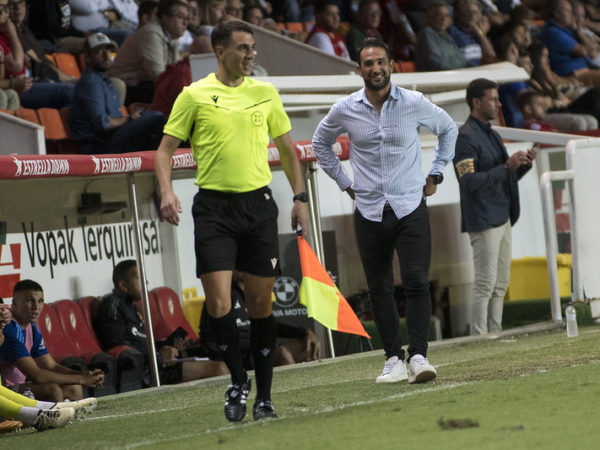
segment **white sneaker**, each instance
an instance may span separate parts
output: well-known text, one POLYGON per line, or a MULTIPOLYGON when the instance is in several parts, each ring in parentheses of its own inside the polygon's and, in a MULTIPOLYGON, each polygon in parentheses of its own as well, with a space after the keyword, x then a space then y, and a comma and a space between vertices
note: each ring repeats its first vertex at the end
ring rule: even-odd
POLYGON ((60 428, 65 426, 72 422, 75 417, 75 409, 63 407, 59 409, 47 409, 39 410, 38 415, 32 426, 39 431, 55 428, 60 428))
POLYGON ((52 409, 59 408, 57 409, 71 408, 75 410, 75 419, 81 419, 86 417, 86 416, 94 411, 98 403, 97 399, 93 397, 89 397, 81 400, 76 401, 64 402, 58 402, 52 409))
POLYGON ((392 383, 401 381, 407 379, 407 372, 405 363, 396 356, 392 356, 386 360, 383 370, 380 376, 376 377, 376 383, 392 383))
POLYGON ((415 383, 423 383, 434 379, 437 375, 436 369, 430 364, 427 358, 419 354, 414 354, 410 359, 408 372, 408 382, 412 384, 415 383))

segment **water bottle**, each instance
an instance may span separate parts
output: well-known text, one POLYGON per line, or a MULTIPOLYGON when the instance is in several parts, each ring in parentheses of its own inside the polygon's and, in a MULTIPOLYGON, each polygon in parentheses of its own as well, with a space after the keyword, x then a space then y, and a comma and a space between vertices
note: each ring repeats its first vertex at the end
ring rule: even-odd
POLYGON ((33 393, 30 388, 30 383, 28 382, 26 382, 24 392, 23 391, 22 395, 28 398, 36 400, 35 399, 35 397, 33 393))
POLYGON ((569 303, 565 311, 566 318, 566 322, 567 336, 570 337, 574 337, 578 336, 578 327, 576 317, 576 311, 574 307, 572 302, 569 303))

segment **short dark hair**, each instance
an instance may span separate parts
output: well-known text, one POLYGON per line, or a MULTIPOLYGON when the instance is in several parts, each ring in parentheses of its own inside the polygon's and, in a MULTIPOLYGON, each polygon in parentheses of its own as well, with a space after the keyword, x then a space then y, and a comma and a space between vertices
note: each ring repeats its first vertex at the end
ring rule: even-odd
POLYGON ((112 278, 113 283, 115 288, 118 288, 119 282, 127 280, 130 269, 137 266, 137 261, 132 259, 127 259, 129 260, 124 260, 118 263, 114 268, 112 278))
POLYGON ((490 89, 498 89, 498 84, 491 80, 483 78, 479 78, 470 82, 467 87, 466 94, 466 100, 469 107, 472 111, 472 103, 473 99, 477 98, 478 99, 484 96, 486 91, 490 89))
POLYGON ((211 34, 211 43, 214 50, 218 45, 226 46, 230 43, 233 32, 238 31, 244 32, 249 34, 254 35, 252 28, 248 24, 244 22, 238 21, 231 21, 233 22, 222 23, 215 26, 211 34))
POLYGON ((157 17, 161 18, 172 13, 173 8, 176 6, 181 6, 189 8, 188 4, 183 2, 180 0, 161 0, 158 6, 157 17))
POLYGON ((517 104, 520 111, 523 112, 524 107, 531 104, 534 99, 540 97, 546 96, 541 92, 529 89, 519 94, 517 98, 517 104))
POLYGON ((13 297, 18 293, 25 291, 43 292, 43 289, 41 285, 35 281, 29 279, 25 279, 16 283, 13 289, 13 297))
POLYGON ((314 16, 318 15, 324 11, 329 6, 336 6, 340 7, 340 5, 338 1, 334 0, 322 0, 314 3, 314 16))
POLYGON ((361 62, 361 53, 363 49, 373 47, 382 48, 385 50, 387 58, 391 61, 391 57, 389 47, 384 42, 379 39, 372 37, 368 37, 363 40, 357 54, 358 61, 357 61, 360 66, 361 62))
POLYGON ((140 22, 144 15, 151 15, 153 12, 159 8, 159 2, 154 0, 144 0, 140 2, 137 13, 138 19, 140 22))

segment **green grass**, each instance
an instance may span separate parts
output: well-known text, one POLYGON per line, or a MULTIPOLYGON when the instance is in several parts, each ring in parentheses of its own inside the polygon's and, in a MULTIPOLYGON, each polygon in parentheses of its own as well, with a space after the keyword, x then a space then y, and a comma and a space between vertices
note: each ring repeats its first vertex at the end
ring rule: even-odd
POLYGON ((369 449, 373 448, 430 449, 523 449, 527 448, 584 449, 598 447, 597 416, 600 387, 597 376, 600 372, 600 327, 583 327, 578 338, 567 339, 563 330, 433 348, 429 359, 438 366, 438 380, 422 385, 375 385, 374 380, 383 365, 382 352, 343 357, 335 361, 303 365, 276 371, 272 396, 281 419, 256 423, 247 418, 240 424, 230 424, 224 418, 222 410, 225 381, 217 380, 207 386, 189 385, 167 387, 101 399, 94 415, 65 429, 39 433, 29 430, 0 438, 0 448, 52 449, 138 448, 309 449, 369 449))

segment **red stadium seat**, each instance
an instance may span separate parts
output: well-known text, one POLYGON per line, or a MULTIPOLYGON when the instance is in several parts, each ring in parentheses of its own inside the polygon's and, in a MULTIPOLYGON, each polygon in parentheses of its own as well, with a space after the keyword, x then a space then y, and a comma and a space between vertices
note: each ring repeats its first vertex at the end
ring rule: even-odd
POLYGON ((50 304, 44 304, 41 312, 37 320, 37 325, 44 339, 48 351, 56 361, 71 368, 82 370, 87 369, 87 363, 77 356, 78 351, 74 344, 65 334, 57 314, 50 304))
POLYGON ((98 396, 114 394, 117 390, 117 364, 116 359, 107 353, 103 352, 89 328, 87 324, 83 313, 80 307, 74 302, 70 300, 61 300, 52 305, 56 312, 65 334, 73 341, 78 352, 77 355, 86 361, 90 369, 97 368, 102 369, 105 373, 104 386, 94 389, 94 395, 98 396))
POLYGON ((150 291, 149 296, 154 299, 155 304, 158 314, 151 310, 153 321, 153 328, 157 328, 154 325, 158 319, 160 323, 159 328, 167 332, 163 339, 167 337, 179 327, 183 328, 187 333, 186 338, 194 340, 199 338, 189 324, 186 319, 178 296, 173 290, 167 287, 160 287, 150 291))
POLYGON ((35 109, 19 108, 15 113, 16 116, 24 120, 40 125, 40 122, 37 113, 35 109))
POLYGON ((53 53, 54 60, 56 67, 66 74, 76 78, 81 78, 81 72, 76 58, 73 54, 69 53, 64 53, 53 53))

